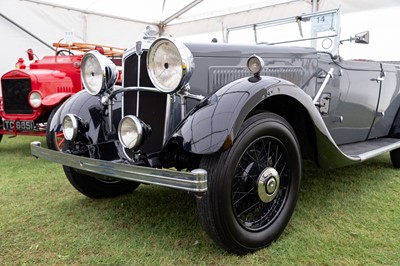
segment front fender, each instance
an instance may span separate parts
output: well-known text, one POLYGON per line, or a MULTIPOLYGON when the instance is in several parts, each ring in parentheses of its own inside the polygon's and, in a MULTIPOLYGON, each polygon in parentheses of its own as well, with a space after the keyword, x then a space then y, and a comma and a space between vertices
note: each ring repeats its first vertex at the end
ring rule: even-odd
POLYGON ((347 156, 338 148, 330 134, 318 110, 315 106, 310 96, 294 84, 282 79, 271 77, 262 77, 256 81, 251 78, 240 79, 225 86, 204 100, 195 108, 191 111, 178 127, 173 136, 173 139, 182 141, 182 146, 185 151, 197 154, 211 154, 223 149, 227 149, 232 145, 243 122, 250 113, 253 110, 262 102, 268 100, 273 101, 273 97, 278 96, 285 96, 297 100, 308 115, 315 131, 316 158, 318 164, 324 168, 337 167, 351 164, 361 161, 361 158, 347 156))
POLYGON ((62 120, 66 114, 73 114, 79 117, 88 123, 89 127, 89 131, 86 133, 86 137, 90 142, 95 144, 118 138, 117 133, 118 124, 121 118, 121 95, 118 94, 113 106, 113 121, 112 132, 109 131, 108 111, 106 107, 100 103, 98 96, 90 95, 85 89, 72 96, 64 102, 55 114, 50 124, 50 131, 54 132, 58 132, 62 130, 62 120))
POLYGON ((182 140, 183 149, 188 152, 199 154, 209 154, 214 153, 223 148, 229 148, 233 142, 244 120, 257 105, 269 97, 278 93, 284 88, 291 88, 296 93, 306 94, 301 89, 288 81, 273 77, 261 77, 260 79, 250 78, 243 78, 226 85, 215 93, 204 100, 186 116, 185 120, 179 125, 173 136, 182 140))
POLYGON ((68 98, 72 95, 74 94, 72 93, 56 93, 51 95, 50 95, 44 98, 43 97, 42 104, 45 106, 54 106, 68 98))

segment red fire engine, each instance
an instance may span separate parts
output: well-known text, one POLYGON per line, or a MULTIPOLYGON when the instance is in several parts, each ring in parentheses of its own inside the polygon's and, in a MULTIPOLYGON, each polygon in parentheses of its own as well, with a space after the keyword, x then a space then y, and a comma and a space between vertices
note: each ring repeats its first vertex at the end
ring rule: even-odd
POLYGON ((68 44, 59 42, 52 45, 56 48, 54 56, 45 56, 39 60, 33 53, 31 49, 27 50, 29 60, 33 61, 28 68, 25 64, 23 59, 19 58, 16 64, 16 69, 10 71, 4 74, 1 78, 1 84, 2 94, 0 98, 0 142, 3 135, 10 135, 14 137, 18 135, 27 135, 46 136, 46 140, 48 146, 53 149, 57 149, 62 141, 62 136, 52 136, 46 135, 46 126, 60 105, 72 95, 81 90, 82 86, 80 74, 80 66, 82 58, 85 52, 92 50, 96 50, 113 59, 117 66, 121 64, 121 60, 124 49, 115 47, 94 44, 80 43, 76 43, 68 44))

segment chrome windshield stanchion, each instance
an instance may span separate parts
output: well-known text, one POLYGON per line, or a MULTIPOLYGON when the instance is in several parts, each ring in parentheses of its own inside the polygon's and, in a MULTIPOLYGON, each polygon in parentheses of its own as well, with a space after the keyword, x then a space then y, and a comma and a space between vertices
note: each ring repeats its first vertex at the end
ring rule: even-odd
POLYGON ((328 82, 332 77, 333 79, 333 73, 334 69, 332 68, 331 67, 327 74, 325 78, 323 83, 315 96, 313 100, 313 102, 316 106, 319 102, 319 99, 328 82))

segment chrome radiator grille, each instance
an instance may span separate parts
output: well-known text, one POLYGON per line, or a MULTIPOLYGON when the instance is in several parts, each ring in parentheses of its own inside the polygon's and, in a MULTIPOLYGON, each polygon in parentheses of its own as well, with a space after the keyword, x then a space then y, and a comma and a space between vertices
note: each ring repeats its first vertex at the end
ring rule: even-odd
MULTIPOLYGON (((167 98, 167 94, 150 91, 132 91, 128 92, 124 92, 123 99, 123 115, 134 115, 138 117, 152 128, 152 135, 140 149, 142 152, 149 153, 160 151, 162 147, 164 138, 165 123, 167 98), (138 102, 140 106, 136 106, 138 102)), ((123 82, 123 87, 134 87, 138 86, 147 87, 154 87, 149 78, 146 67, 146 59, 147 53, 146 51, 140 56, 134 53, 124 59, 123 71, 124 75, 123 82)))

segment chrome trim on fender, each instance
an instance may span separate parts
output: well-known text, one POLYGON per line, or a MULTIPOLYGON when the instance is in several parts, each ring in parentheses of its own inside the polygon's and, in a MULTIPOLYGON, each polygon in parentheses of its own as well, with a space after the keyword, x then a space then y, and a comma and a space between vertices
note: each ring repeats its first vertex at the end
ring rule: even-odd
POLYGON ((103 175, 120 179, 156 185, 183 190, 200 194, 207 191, 207 172, 202 169, 195 169, 190 172, 184 172, 161 169, 131 165, 100 160, 84 157, 74 155, 48 149, 41 147, 41 143, 37 141, 31 143, 31 153, 33 156, 57 163, 83 171, 90 175, 96 176, 103 175))

